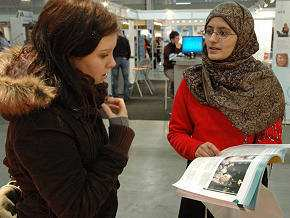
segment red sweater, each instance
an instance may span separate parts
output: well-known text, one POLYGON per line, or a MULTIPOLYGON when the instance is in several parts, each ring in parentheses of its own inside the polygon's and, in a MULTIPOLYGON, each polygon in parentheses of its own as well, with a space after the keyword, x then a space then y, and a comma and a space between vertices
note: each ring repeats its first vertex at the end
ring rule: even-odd
POLYGON ((216 108, 202 104, 193 96, 184 79, 177 91, 174 101, 172 115, 169 125, 168 139, 170 143, 177 152, 186 159, 193 160, 195 157, 195 153, 200 144, 207 142, 212 142, 220 150, 233 146, 241 144, 282 144, 282 122, 279 120, 271 126, 260 133, 255 135, 245 135, 231 123, 231 121, 220 111, 216 108))

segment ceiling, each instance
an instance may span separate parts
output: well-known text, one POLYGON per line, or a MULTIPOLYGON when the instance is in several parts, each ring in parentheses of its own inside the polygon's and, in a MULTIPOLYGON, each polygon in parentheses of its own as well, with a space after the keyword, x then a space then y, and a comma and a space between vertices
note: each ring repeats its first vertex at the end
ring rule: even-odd
MULTIPOLYGON (((231 0, 151 0, 151 3, 152 7, 151 9, 155 10, 166 9, 211 9, 217 5, 218 4, 223 2, 230 1, 231 0), (186 5, 180 4, 182 3, 187 3, 186 5)), ((146 0, 111 0, 111 1, 120 5, 123 5, 130 8, 137 9, 146 10, 148 4, 146 4, 146 0)), ((252 6, 259 4, 264 5, 263 3, 266 2, 268 3, 268 7, 275 7, 275 2, 270 4, 270 0, 237 0, 237 2, 238 2, 249 8, 252 6)), ((151 8, 149 6, 148 9, 150 9, 151 8)), ((147 2, 150 1, 150 0, 147 0, 147 2)))
MULTIPOLYGON (((146 10, 149 1, 152 5, 151 9, 155 10, 166 9, 210 9, 220 3, 226 1, 230 0, 96 0, 99 1, 111 1, 118 4, 134 9, 146 10), (185 3, 183 2, 191 3, 188 5, 179 5, 179 3, 185 3)), ((0 14, 8 14, 12 15, 17 13, 18 10, 24 10, 31 11, 35 14, 38 14, 46 1, 47 0, 32 0, 25 2, 22 0, 0 0, 0 14)), ((269 3, 272 0, 236 0, 248 8, 258 3, 263 4, 264 1, 268 2, 269 6, 267 7, 275 7, 275 3, 269 3)))

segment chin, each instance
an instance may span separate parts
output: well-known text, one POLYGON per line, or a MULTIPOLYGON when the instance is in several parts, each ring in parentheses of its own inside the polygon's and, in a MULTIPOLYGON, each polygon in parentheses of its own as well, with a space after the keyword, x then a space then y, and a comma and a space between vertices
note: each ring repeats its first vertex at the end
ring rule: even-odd
POLYGON ((222 58, 217 55, 208 55, 208 58, 211 60, 221 60, 224 58, 222 58))
POLYGON ((229 55, 225 56, 226 55, 214 54, 208 54, 208 58, 211 60, 216 61, 220 61, 224 60, 229 57, 229 55))

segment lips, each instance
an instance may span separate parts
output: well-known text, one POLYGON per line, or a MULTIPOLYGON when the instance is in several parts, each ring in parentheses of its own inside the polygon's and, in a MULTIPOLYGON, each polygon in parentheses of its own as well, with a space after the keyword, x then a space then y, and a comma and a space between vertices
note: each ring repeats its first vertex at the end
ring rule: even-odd
POLYGON ((207 53, 213 53, 211 54, 218 53, 220 50, 221 52, 221 49, 216 47, 208 47, 207 51, 209 52, 207 53))
POLYGON ((209 47, 210 50, 222 50, 216 47, 209 47))

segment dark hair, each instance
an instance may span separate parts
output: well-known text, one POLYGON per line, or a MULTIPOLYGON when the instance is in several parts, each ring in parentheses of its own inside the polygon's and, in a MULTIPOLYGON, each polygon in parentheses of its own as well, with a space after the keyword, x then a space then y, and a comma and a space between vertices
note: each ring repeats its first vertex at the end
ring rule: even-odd
POLYGON ((96 3, 91 0, 49 0, 44 7, 34 27, 32 34, 32 45, 38 55, 36 62, 47 67, 47 75, 43 75, 49 79, 55 78, 60 82, 59 97, 65 101, 68 95, 73 94, 80 98, 80 103, 84 103, 84 97, 82 92, 82 88, 80 84, 80 75, 70 63, 70 57, 83 57, 93 52, 102 38, 118 31, 118 25, 116 16, 111 13, 99 3, 96 3))
POLYGON ((179 36, 179 33, 176 31, 172 31, 169 36, 170 40, 176 38, 174 37, 179 36))
POLYGON ((0 36, 3 37, 4 37, 4 32, 3 34, 2 30, 0 30, 0 36))

